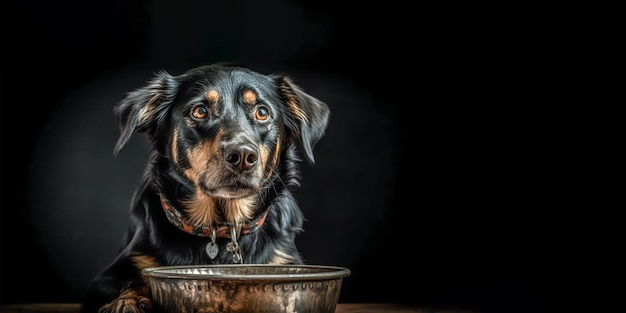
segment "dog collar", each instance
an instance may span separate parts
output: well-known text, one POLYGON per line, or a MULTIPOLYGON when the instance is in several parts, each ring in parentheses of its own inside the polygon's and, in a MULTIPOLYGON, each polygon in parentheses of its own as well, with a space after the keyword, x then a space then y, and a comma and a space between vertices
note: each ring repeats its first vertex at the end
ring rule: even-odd
POLYGON ((194 226, 187 223, 181 213, 177 210, 163 197, 161 197, 161 203, 167 218, 171 223, 180 229, 192 235, 207 237, 212 237, 213 240, 220 237, 229 238, 237 237, 241 234, 249 234, 261 227, 265 220, 268 212, 267 210, 263 213, 257 221, 244 224, 236 224, 235 227, 230 227, 234 225, 230 223, 225 223, 219 224, 214 227, 194 226))

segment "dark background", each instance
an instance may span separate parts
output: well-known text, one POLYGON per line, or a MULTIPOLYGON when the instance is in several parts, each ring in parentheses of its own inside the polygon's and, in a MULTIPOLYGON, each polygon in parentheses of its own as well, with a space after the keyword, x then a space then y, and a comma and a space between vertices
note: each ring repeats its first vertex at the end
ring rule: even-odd
POLYGON ((350 267, 352 274, 344 280, 340 302, 393 302, 422 306, 461 308, 485 312, 524 312, 536 309, 537 290, 542 286, 535 271, 543 256, 536 234, 538 217, 530 212, 531 198, 545 190, 526 183, 535 156, 520 148, 524 140, 511 124, 518 109, 515 96, 502 97, 506 78, 499 75, 509 61, 500 55, 508 48, 494 43, 504 40, 492 31, 502 25, 482 19, 466 8, 403 4, 399 1, 341 6, 335 1, 66 1, 24 1, 2 11, 1 126, 2 201, 1 208, 1 303, 55 302, 79 302, 90 279, 113 259, 127 222, 130 199, 147 160, 148 146, 144 138, 136 135, 116 159, 112 154, 119 128, 111 110, 127 92, 142 86, 159 69, 177 75, 194 66, 223 61, 240 61, 263 73, 283 73, 332 108, 329 129, 316 148, 316 165, 302 164, 303 178, 297 197, 306 216, 305 232, 298 238, 301 252, 309 263, 350 267))

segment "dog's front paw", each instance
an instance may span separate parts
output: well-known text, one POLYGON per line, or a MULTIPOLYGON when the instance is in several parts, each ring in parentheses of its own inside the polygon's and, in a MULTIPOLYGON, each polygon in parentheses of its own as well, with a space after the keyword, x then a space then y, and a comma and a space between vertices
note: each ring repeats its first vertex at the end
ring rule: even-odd
POLYGON ((123 298, 118 298, 111 302, 101 307, 98 313, 145 313, 152 312, 152 302, 149 298, 143 297, 127 297, 123 298))

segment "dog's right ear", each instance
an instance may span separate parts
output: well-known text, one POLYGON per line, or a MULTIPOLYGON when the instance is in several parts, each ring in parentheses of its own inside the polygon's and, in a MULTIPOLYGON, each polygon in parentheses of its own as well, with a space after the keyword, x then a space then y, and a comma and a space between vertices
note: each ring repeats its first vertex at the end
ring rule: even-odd
POLYGON ((133 133, 137 132, 145 133, 150 141, 154 138, 157 128, 164 122, 169 107, 176 95, 179 83, 176 78, 165 72, 161 71, 145 86, 128 93, 126 97, 115 107, 114 112, 118 118, 121 134, 115 146, 113 154, 116 156, 128 141, 133 133))

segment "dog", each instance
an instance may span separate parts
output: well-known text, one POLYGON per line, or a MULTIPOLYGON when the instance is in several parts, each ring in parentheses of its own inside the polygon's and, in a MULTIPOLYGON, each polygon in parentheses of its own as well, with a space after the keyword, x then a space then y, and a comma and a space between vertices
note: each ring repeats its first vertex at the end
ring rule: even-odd
POLYGON ((120 135, 113 149, 114 156, 118 155, 133 134, 141 133, 149 140, 151 152, 143 177, 132 198, 130 224, 118 256, 91 281, 81 305, 81 312, 117 313, 158 311, 157 305, 153 303, 147 277, 142 276, 142 269, 159 266, 216 264, 305 264, 295 244, 295 238, 302 230, 304 218, 293 193, 300 184, 301 176, 298 165, 304 160, 315 165, 313 150, 316 144, 325 134, 331 111, 326 103, 308 94, 288 76, 280 74, 262 74, 249 68, 232 65, 212 64, 195 67, 176 77, 162 70, 142 87, 128 93, 114 108, 115 116, 119 119, 120 135))

